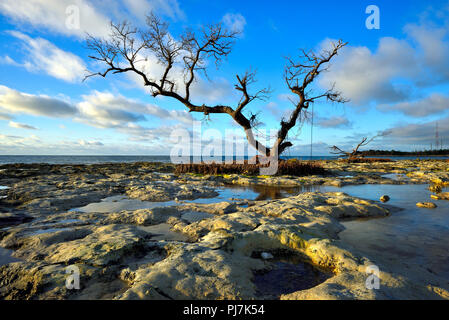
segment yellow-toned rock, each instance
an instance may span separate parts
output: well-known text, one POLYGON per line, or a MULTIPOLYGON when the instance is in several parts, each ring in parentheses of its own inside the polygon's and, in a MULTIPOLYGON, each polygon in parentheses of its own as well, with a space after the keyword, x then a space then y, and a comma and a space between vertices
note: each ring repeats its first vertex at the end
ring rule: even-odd
POLYGON ((437 205, 431 202, 420 202, 416 203, 417 208, 418 207, 425 208, 436 208, 437 206, 437 205))
POLYGON ((431 197, 432 199, 439 200, 449 200, 449 192, 441 192, 443 193, 439 193, 435 195, 432 194, 431 197))

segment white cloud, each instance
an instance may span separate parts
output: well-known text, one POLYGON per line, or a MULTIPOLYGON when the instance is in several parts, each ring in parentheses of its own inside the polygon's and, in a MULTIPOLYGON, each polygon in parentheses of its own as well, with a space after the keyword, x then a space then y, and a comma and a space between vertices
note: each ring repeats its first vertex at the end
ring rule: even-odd
POLYGON ((82 140, 78 140, 78 144, 82 146, 103 146, 104 144, 102 142, 98 141, 89 141, 81 139, 82 140))
POLYGON ((294 94, 288 93, 283 93, 278 95, 278 99, 282 101, 288 101, 290 102, 295 100, 296 98, 294 94))
POLYGON ((11 118, 13 117, 8 114, 0 112, 0 120, 8 120, 13 119, 11 118))
MULTIPOLYGON (((196 80, 192 85, 190 89, 191 97, 192 101, 198 103, 203 104, 212 103, 233 97, 235 94, 231 84, 226 79, 219 77, 215 78, 210 81, 202 78, 198 74, 196 80)), ((143 72, 151 79, 161 79, 165 69, 163 65, 159 63, 156 57, 148 52, 137 57, 135 65, 137 69, 143 72)), ((175 83, 179 93, 184 96, 184 69, 179 65, 175 63, 169 74, 169 79, 175 83)), ((149 89, 143 85, 143 80, 137 73, 127 73, 127 76, 139 87, 146 91, 144 92, 149 92, 149 89)))
MULTIPOLYGON (((449 116, 435 121, 431 121, 419 123, 412 123, 393 127, 384 131, 386 135, 383 139, 383 145, 393 146, 394 145, 398 145, 409 150, 416 150, 429 149, 432 143, 434 148, 436 144, 435 137, 436 127, 438 122, 439 134, 441 138, 442 136, 443 148, 449 148, 449 143, 448 139, 449 135, 449 116)), ((392 148, 384 148, 388 150, 392 148)))
POLYGON ((131 112, 126 110, 126 104, 120 104, 120 102, 111 95, 104 96, 100 93, 97 92, 92 95, 83 96, 84 101, 77 104, 79 115, 75 120, 88 124, 95 127, 104 128, 109 128, 120 127, 129 122, 136 122, 145 120, 143 115, 131 112))
POLYGON ((192 117, 187 111, 167 110, 155 105, 149 104, 145 104, 140 102, 107 92, 94 91, 91 94, 82 96, 83 101, 77 104, 79 111, 79 116, 76 120, 98 127, 127 127, 129 124, 145 120, 145 115, 151 115, 164 120, 174 120, 189 124, 192 122, 192 117))
POLYGON ((153 11, 158 13, 169 17, 174 20, 181 19, 185 19, 185 14, 180 8, 179 3, 175 0, 124 0, 124 4, 127 9, 135 16, 144 21, 146 15, 153 11))
POLYGON ((326 118, 322 118, 320 117, 317 122, 317 125, 322 128, 349 128, 353 125, 352 124, 346 117, 338 116, 333 116, 335 117, 326 118))
POLYGON ((401 86, 392 81, 399 77, 411 77, 416 76, 417 70, 412 66, 416 65, 413 49, 406 41, 388 37, 386 38, 381 38, 376 52, 372 52, 367 47, 346 47, 342 49, 339 55, 335 58, 329 71, 320 78, 320 85, 327 88, 335 83, 337 89, 341 91, 345 97, 349 98, 353 104, 361 105, 373 100, 384 102, 399 101, 407 97, 407 91, 401 86))
POLYGON ((29 24, 38 28, 45 28, 52 31, 67 35, 74 35, 81 38, 85 38, 85 31, 95 36, 104 36, 109 34, 109 19, 104 14, 100 13, 90 1, 82 0, 2 0, 0 3, 0 12, 9 17, 15 22, 29 24), (79 28, 68 27, 66 22, 72 18, 70 8, 77 8, 79 11, 79 28))
POLYGON ((409 116, 416 117, 424 117, 429 115, 442 113, 449 110, 449 97, 438 93, 434 93, 426 97, 418 100, 412 101, 403 102, 391 105, 383 104, 378 106, 378 109, 384 111, 398 111, 409 116))
POLYGON ((77 111, 75 107, 64 101, 59 99, 53 98, 43 95, 33 95, 20 92, 5 86, 0 85, 0 112, 5 112, 8 114, 29 114, 38 116, 59 117, 65 117, 74 115, 77 111))
POLYGON ((32 130, 37 130, 37 128, 33 126, 22 123, 14 122, 15 121, 10 121, 8 125, 13 128, 25 129, 32 130))
POLYGON ((0 57, 0 64, 6 64, 16 66, 21 66, 21 65, 12 59, 12 58, 7 55, 6 56, 0 57))
POLYGON ((110 23, 111 18, 118 21, 125 19, 132 21, 137 19, 143 22, 147 14, 153 11, 158 14, 166 16, 174 20, 181 20, 185 19, 185 14, 181 9, 177 0, 125 0, 121 2, 116 1, 74 0, 2 0, 0 3, 0 13, 10 17, 15 24, 29 25, 40 29, 44 28, 53 32, 85 39, 86 32, 94 36, 100 36, 105 37, 110 34, 110 23), (80 18, 76 21, 77 16, 80 18))
POLYGON ((243 33, 245 25, 246 25, 246 20, 243 15, 239 13, 233 14, 235 13, 228 13, 224 15, 223 19, 222 19, 225 26, 231 30, 237 32, 243 33))
POLYGON ((417 79, 418 84, 425 85, 428 83, 437 83, 440 81, 445 81, 449 79, 449 61, 447 58, 449 55, 449 42, 447 38, 448 34, 448 28, 438 28, 425 25, 408 24, 404 28, 406 33, 418 46, 419 53, 421 56, 420 62, 423 70, 427 72, 419 76, 422 77, 417 79))
POLYGON ((142 103, 133 99, 129 99, 121 95, 108 92, 93 91, 91 94, 82 96, 82 101, 74 105, 59 99, 42 95, 34 95, 20 92, 16 90, 0 85, 0 110, 2 117, 7 120, 11 119, 10 114, 27 114, 39 116, 44 116, 56 118, 71 116, 78 120, 96 127, 119 127, 127 124, 145 120, 146 115, 153 116, 160 119, 170 121, 177 121, 190 125, 193 119, 190 113, 184 110, 167 110, 155 105, 142 103))
MULTIPOLYGON (((436 28, 429 23, 425 22, 420 25, 408 24, 404 27, 405 39, 386 37, 380 38, 377 49, 371 50, 364 46, 348 46, 342 49, 339 55, 335 57, 329 72, 323 74, 319 82, 322 87, 328 87, 331 83, 336 83, 336 89, 340 90, 346 98, 350 98, 353 105, 363 105, 371 102, 388 103, 404 101, 410 98, 411 94, 420 88, 449 82, 449 74, 449 32, 447 28, 436 28)), ((323 49, 329 45, 330 40, 326 39, 322 44, 323 49)))
MULTIPOLYGON (((18 31, 10 31, 9 33, 23 42, 23 47, 26 53, 24 62, 20 63, 14 62, 13 64, 22 66, 31 72, 44 72, 53 77, 64 80, 64 81, 73 82, 81 81, 85 74, 86 67, 82 59, 74 54, 60 49, 50 42, 42 38, 36 38, 34 39, 18 31)), ((11 58, 5 56, 4 60, 8 58, 12 60, 11 58)))
MULTIPOLYGON (((35 135, 31 135, 26 137, 0 134, 0 151, 4 151, 2 149, 6 150, 18 148, 23 148, 23 150, 26 150, 26 148, 31 147, 38 147, 41 143, 41 141, 39 137, 35 135)), ((26 151, 23 153, 27 153, 26 151)))

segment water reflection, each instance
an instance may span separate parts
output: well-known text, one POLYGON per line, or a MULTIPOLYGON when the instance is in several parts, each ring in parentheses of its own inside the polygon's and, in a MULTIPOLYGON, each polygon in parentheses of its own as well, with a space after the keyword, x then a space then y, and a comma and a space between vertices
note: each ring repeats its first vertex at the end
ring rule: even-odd
POLYGON ((341 188, 326 187, 321 191, 342 191, 352 196, 374 200, 378 200, 381 195, 386 194, 391 198, 388 204, 405 209, 386 217, 378 219, 347 221, 343 223, 346 228, 339 236, 346 243, 366 254, 375 262, 376 260, 385 261, 399 266, 402 262, 423 267, 432 272, 449 279, 449 200, 432 201, 438 205, 437 209, 416 208, 416 202, 426 202, 431 201, 428 185, 360 185, 356 186, 345 186, 341 188))
POLYGON ((91 203, 83 207, 71 209, 70 211, 89 213, 95 212, 102 213, 118 212, 126 210, 131 211, 141 209, 149 209, 159 207, 176 206, 185 203, 191 203, 208 204, 226 201, 259 200, 267 200, 278 199, 297 195, 303 192, 307 192, 320 191, 321 186, 297 186, 293 187, 257 185, 243 186, 227 185, 216 189, 219 195, 212 198, 201 198, 193 200, 171 201, 156 202, 150 201, 142 201, 138 199, 131 199, 124 195, 111 196, 101 200, 100 202, 91 203))
POLYGON ((319 185, 291 186, 293 187, 283 186, 252 185, 245 186, 227 185, 223 190, 219 191, 221 197, 228 196, 230 200, 253 200, 257 201, 266 200, 271 200, 284 198, 294 196, 304 192, 311 192, 320 191, 322 187, 319 185))

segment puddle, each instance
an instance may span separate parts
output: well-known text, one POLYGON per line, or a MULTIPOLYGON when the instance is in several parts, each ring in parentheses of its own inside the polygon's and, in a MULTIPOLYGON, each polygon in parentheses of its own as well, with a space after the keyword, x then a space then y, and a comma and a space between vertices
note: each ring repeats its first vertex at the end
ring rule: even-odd
POLYGON ((216 190, 219 194, 219 196, 213 198, 196 200, 196 202, 205 203, 213 203, 225 201, 237 201, 248 200, 252 201, 271 200, 279 199, 294 196, 304 192, 310 192, 319 191, 322 187, 318 185, 298 186, 287 187, 283 186, 247 185, 249 186, 233 185, 226 185, 225 187, 217 188, 216 190))
POLYGON ((20 260, 13 257, 12 256, 13 250, 11 250, 3 248, 0 247, 0 267, 9 263, 16 262, 20 261, 20 260))
MULTIPOLYGON (((216 189, 220 196, 179 202, 172 201, 164 202, 153 202, 130 199, 125 196, 109 197, 98 203, 93 203, 81 208, 71 211, 94 212, 118 212, 122 210, 130 210, 179 205, 183 203, 215 203, 224 201, 255 200, 277 199, 311 191, 328 192, 344 192, 352 196, 373 200, 380 203, 379 198, 383 195, 389 195, 390 200, 387 204, 406 209, 380 219, 357 220, 342 222, 346 229, 339 235, 341 239, 353 247, 364 253, 374 261, 378 260, 397 261, 403 260, 410 264, 414 264, 424 266, 432 272, 449 278, 449 252, 447 243, 449 243, 449 201, 431 199, 427 184, 414 185, 367 184, 369 185, 350 185, 341 187, 323 186, 293 187, 251 186, 227 186, 216 189), (435 209, 416 208, 416 202, 434 202, 439 206, 435 209)), ((160 234, 153 239, 185 241, 186 237, 181 234, 170 231, 168 225, 149 226, 148 232, 160 234)), ((182 217, 189 221, 206 218, 203 213, 192 213, 182 217)))
POLYGON ((401 266, 401 262, 424 267, 429 271, 449 279, 449 200, 434 200, 430 198, 431 193, 428 189, 428 184, 424 185, 368 185, 346 186, 341 188, 331 187, 323 187, 321 192, 332 191, 341 191, 353 196, 378 201, 380 196, 385 194, 390 196, 389 205, 400 207, 404 209, 389 216, 379 219, 359 220, 343 222, 346 229, 339 234, 340 239, 369 256, 374 261, 381 260, 401 266), (417 202, 430 202, 435 203, 438 207, 434 209, 419 208, 415 206, 417 202))
POLYGON ((202 212, 197 212, 191 211, 193 212, 188 212, 183 214, 181 217, 183 219, 191 223, 197 222, 208 218, 214 217, 214 215, 208 213, 202 212))
POLYGON ((382 174, 381 176, 382 178, 391 179, 396 181, 403 180, 410 180, 410 179, 407 175, 400 173, 390 173, 388 174, 382 174))
POLYGON ((243 186, 228 185, 224 187, 218 187, 215 189, 219 195, 212 198, 201 198, 193 200, 169 201, 162 202, 142 201, 138 199, 131 199, 124 195, 120 195, 108 197, 99 202, 89 204, 85 206, 68 210, 71 212, 76 212, 91 213, 96 212, 101 213, 118 212, 126 210, 131 211, 141 209, 149 209, 159 207, 176 206, 185 203, 193 203, 206 204, 217 203, 225 201, 260 200, 267 200, 278 199, 297 195, 303 192, 311 192, 320 190, 322 186, 300 186, 290 187, 268 186, 259 185, 243 186))
POLYGON ((105 198, 100 202, 92 203, 82 207, 69 210, 69 211, 74 212, 92 213, 93 212, 103 213, 116 212, 125 211, 123 210, 131 211, 141 209, 148 209, 157 207, 172 206, 178 205, 177 201, 156 202, 146 201, 142 201, 138 199, 131 199, 124 195, 118 195, 105 198))
POLYGON ((176 241, 180 241, 185 242, 189 240, 187 236, 181 233, 170 230, 171 226, 171 225, 164 223, 155 225, 147 226, 139 226, 138 229, 142 230, 151 234, 152 234, 151 239, 151 240, 155 240, 176 241))
POLYGON ((323 272, 311 265, 305 262, 298 256, 294 254, 289 255, 291 256, 285 255, 269 260, 270 266, 270 270, 264 271, 259 271, 254 273, 254 283, 256 286, 256 296, 260 299, 278 299, 283 294, 287 294, 302 290, 310 289, 322 283, 331 277, 332 274, 323 272))

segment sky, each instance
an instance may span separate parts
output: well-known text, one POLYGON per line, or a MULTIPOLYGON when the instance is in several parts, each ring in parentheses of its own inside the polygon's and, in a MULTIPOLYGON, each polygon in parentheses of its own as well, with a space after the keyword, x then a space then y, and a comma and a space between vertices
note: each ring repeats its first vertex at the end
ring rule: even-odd
MULTIPOLYGON (((173 132, 185 132, 203 139, 203 145, 235 135, 237 143, 244 143, 243 133, 228 115, 218 114, 207 118, 202 114, 188 113, 185 106, 167 97, 152 97, 136 76, 125 74, 83 79, 91 71, 101 67, 89 57, 85 41, 87 34, 100 38, 110 37, 110 22, 130 21, 137 29, 145 30, 145 16, 152 12, 170 24, 170 35, 176 40, 185 29, 198 30, 201 26, 221 22, 226 28, 240 32, 231 53, 217 68, 213 62, 208 63, 208 78, 200 76, 192 89, 192 101, 198 104, 236 106, 241 98, 235 87, 237 74, 242 74, 248 69, 257 70, 257 82, 249 88, 254 92, 268 85, 272 91, 267 101, 253 101, 245 110, 245 115, 257 114, 261 123, 256 132, 262 137, 273 137, 282 118, 288 116, 293 107, 291 94, 282 77, 287 57, 298 58, 301 49, 320 51, 339 38, 348 43, 331 62, 328 72, 322 73, 314 84, 314 92, 323 92, 333 84, 350 102, 343 104, 333 104, 323 100, 313 104, 313 126, 310 120, 291 130, 288 138, 295 144, 285 152, 289 155, 309 155, 311 143, 314 155, 328 155, 331 145, 350 150, 364 137, 376 137, 366 148, 411 151, 438 147, 435 141, 436 125, 444 148, 449 146, 449 1, 419 1, 415 0, 383 1, 281 1, 167 0, 0 0, 0 155, 7 155, 168 155, 180 142, 172 137, 173 132), (365 10, 371 4, 378 8, 379 28, 367 28, 366 22, 374 12, 365 10)), ((145 70, 156 76, 162 68, 149 53, 145 70)))

